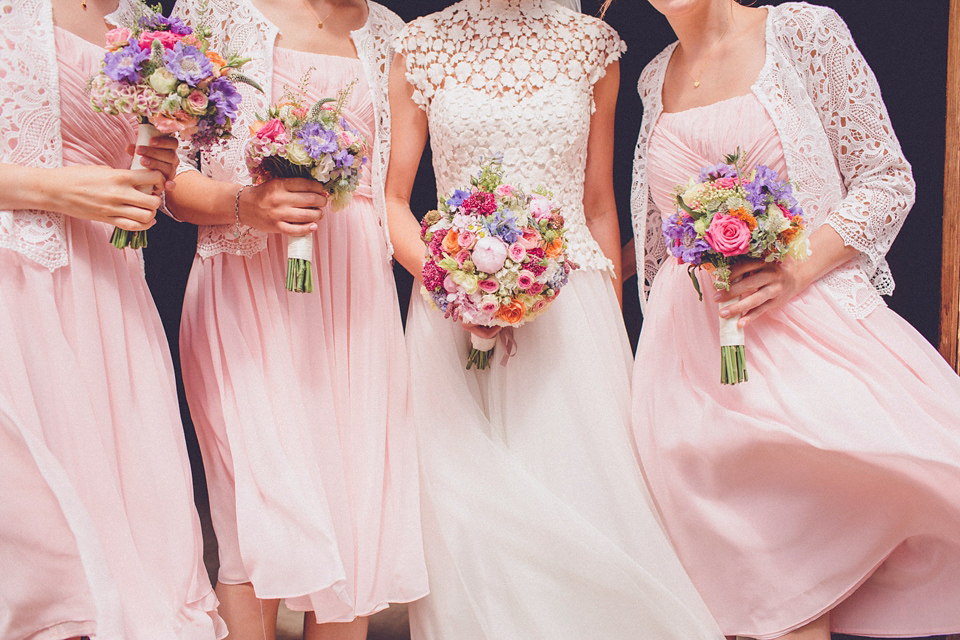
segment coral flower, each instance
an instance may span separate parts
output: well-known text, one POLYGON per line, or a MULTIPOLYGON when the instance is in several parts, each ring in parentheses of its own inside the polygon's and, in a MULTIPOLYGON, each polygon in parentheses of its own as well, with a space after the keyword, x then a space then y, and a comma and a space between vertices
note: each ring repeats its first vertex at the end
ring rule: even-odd
POLYGON ((515 299, 509 303, 502 306, 498 311, 496 317, 500 320, 512 324, 516 324, 523 320, 526 313, 525 307, 522 301, 515 299))
POLYGON ((545 250, 547 258, 555 258, 560 255, 563 249, 564 242, 562 237, 558 236, 550 243, 546 246, 545 250))
POLYGON ((460 246, 458 240, 458 231, 451 229, 444 238, 441 246, 446 253, 454 255, 460 252, 460 246))

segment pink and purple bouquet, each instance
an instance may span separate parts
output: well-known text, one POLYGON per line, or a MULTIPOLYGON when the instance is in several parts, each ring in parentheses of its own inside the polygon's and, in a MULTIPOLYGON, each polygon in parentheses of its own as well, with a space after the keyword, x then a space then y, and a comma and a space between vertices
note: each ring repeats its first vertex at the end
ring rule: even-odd
MULTIPOLYGON (((347 206, 360 182, 361 169, 369 160, 369 143, 342 115, 343 107, 353 85, 334 98, 322 99, 311 106, 304 103, 302 97, 286 96, 280 104, 270 107, 265 117, 259 117, 251 128, 251 134, 246 147, 246 163, 256 185, 273 178, 300 177, 319 181, 328 193, 331 210, 336 213, 347 206)), ((311 263, 313 252, 313 235, 287 238, 288 256, 286 290, 309 293, 313 291, 311 263)))
MULTIPOLYGON (((790 183, 780 179, 776 171, 764 166, 758 166, 748 171, 742 166, 745 159, 739 150, 734 154, 726 156, 723 163, 702 169, 697 177, 676 188, 677 212, 666 219, 662 224, 666 247, 681 263, 686 264, 697 293, 702 297, 695 270, 702 265, 712 272, 714 285, 717 290, 730 290, 730 267, 745 259, 757 259, 776 263, 788 257, 805 260, 809 253, 803 213, 794 196, 790 183)), ((736 384, 747 380, 743 329, 737 326, 739 316, 720 319, 721 353, 721 384, 736 384)))
MULTIPOLYGON (((578 267, 567 258, 564 220, 550 193, 541 186, 528 195, 519 187, 504 182, 500 158, 484 161, 469 190, 458 189, 435 211, 428 212, 422 221, 421 236, 427 248, 422 274, 424 296, 447 317, 477 325, 515 327, 532 320, 545 311, 568 280, 569 273, 578 267)), ((487 369, 496 339, 486 340, 471 334, 472 344, 466 368, 487 369)))
MULTIPOLYGON (((232 121, 236 118, 241 97, 234 84, 242 82, 261 90, 258 84, 238 71, 250 59, 232 55, 224 57, 208 48, 210 29, 205 27, 192 28, 176 18, 162 16, 160 5, 152 7, 137 2, 129 25, 116 28, 107 33, 107 49, 100 72, 89 81, 88 89, 94 110, 112 115, 131 114, 140 118, 137 145, 147 145, 151 137, 176 134, 199 150, 207 150, 231 136, 232 121)), ((130 232, 116 229, 111 241, 118 248, 147 246, 146 232, 130 232)), ((134 156, 132 168, 142 168, 139 156, 134 156)))

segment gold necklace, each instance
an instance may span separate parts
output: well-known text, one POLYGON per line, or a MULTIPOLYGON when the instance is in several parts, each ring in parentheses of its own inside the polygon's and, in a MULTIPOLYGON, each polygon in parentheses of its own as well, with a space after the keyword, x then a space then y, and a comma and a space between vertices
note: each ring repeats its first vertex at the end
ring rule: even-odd
POLYGON ((309 4, 308 0, 301 0, 303 4, 314 16, 317 20, 317 25, 318 29, 324 29, 324 20, 327 20, 338 7, 340 2, 335 3, 331 3, 332 7, 325 16, 321 18, 314 8, 309 4))
POLYGON ((725 28, 721 35, 709 50, 702 65, 701 65, 699 75, 695 77, 691 74, 685 60, 685 49, 684 51, 684 55, 680 60, 685 72, 693 81, 695 90, 700 86, 700 79, 706 66, 709 62, 712 55, 728 31, 733 21, 732 10, 732 4, 731 6, 731 15, 725 28))

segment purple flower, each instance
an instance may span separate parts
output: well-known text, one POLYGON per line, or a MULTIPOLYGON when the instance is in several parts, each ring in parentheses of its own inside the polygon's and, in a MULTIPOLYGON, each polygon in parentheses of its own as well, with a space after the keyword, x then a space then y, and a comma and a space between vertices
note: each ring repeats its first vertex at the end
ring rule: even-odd
POLYGON ((104 57, 104 73, 112 79, 118 82, 135 83, 139 81, 139 72, 143 63, 149 59, 149 51, 142 51, 136 39, 131 38, 126 46, 114 52, 107 52, 104 57))
POLYGON ((354 161, 354 157, 347 149, 343 149, 332 156, 337 167, 351 167, 354 161))
POLYGON ((747 199, 756 211, 762 211, 770 204, 780 201, 791 211, 796 208, 797 204, 792 194, 792 187, 789 182, 782 181, 776 171, 761 165, 756 168, 756 175, 753 181, 744 184, 744 188, 747 195, 747 199))
POLYGON ((699 265, 703 253, 711 248, 705 239, 699 238, 694 226, 694 220, 688 216, 683 216, 681 221, 681 214, 677 213, 668 217, 662 224, 662 230, 666 240, 667 247, 672 254, 686 264, 699 265))
POLYGON ((214 119, 218 125, 222 125, 226 124, 227 120, 232 120, 236 118, 238 111, 238 107, 242 99, 239 93, 231 81, 224 77, 219 77, 210 84, 208 98, 210 103, 215 107, 216 111, 214 119))
POLYGON ((731 165, 721 163, 713 166, 702 168, 696 181, 701 183, 725 177, 737 177, 737 170, 731 165))
POLYGON ((470 197, 470 192, 464 190, 456 189, 453 194, 447 202, 447 205, 451 207, 457 208, 461 207, 466 199, 470 197))
POLYGON ((142 30, 149 31, 169 31, 177 35, 189 35, 193 33, 192 29, 184 23, 177 17, 168 18, 159 13, 141 17, 139 23, 142 30))
POLYGON ((325 129, 320 123, 312 122, 303 126, 297 134, 296 138, 304 147, 310 157, 314 159, 320 159, 326 154, 332 154, 338 151, 337 138, 335 131, 325 129))
POLYGON ((164 55, 165 67, 179 80, 186 83, 193 88, 202 80, 210 76, 213 72, 213 66, 210 60, 197 48, 191 45, 185 45, 181 42, 177 42, 172 50, 165 50, 164 55))

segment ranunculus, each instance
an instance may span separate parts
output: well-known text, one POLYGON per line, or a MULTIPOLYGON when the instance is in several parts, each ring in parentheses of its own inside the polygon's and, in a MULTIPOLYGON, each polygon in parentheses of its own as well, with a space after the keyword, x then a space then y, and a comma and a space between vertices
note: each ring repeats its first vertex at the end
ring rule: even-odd
POLYGON ((536 219, 541 219, 549 216, 553 210, 549 199, 541 195, 533 195, 529 205, 530 214, 536 219))
POLYGON ((272 141, 276 141, 278 137, 286 131, 283 123, 279 118, 274 118, 266 123, 256 132, 256 136, 261 139, 266 139, 272 141))
POLYGON ((545 251, 546 257, 550 258, 554 258, 558 256, 562 252, 564 243, 562 236, 557 236, 551 243, 546 246, 545 251))
POLYGON ((513 190, 513 186, 506 184, 502 184, 495 189, 496 195, 502 197, 508 197, 512 194, 513 190))
POLYGON ((524 249, 528 251, 539 246, 540 242, 540 235, 536 231, 528 230, 524 230, 522 237, 517 240, 517 241, 524 249))
POLYGON ((510 324, 516 324, 523 320, 526 313, 525 305, 520 300, 514 300, 500 307, 496 315, 498 319, 510 324))
POLYGON ((448 274, 445 278, 443 282, 443 286, 445 290, 449 293, 455 293, 458 289, 457 285, 452 277, 448 274))
POLYGON ((748 250, 751 237, 751 233, 748 224, 739 218, 723 214, 716 214, 706 232, 705 237, 712 247, 726 257, 736 256, 745 254, 748 250))
POLYGON ((107 48, 112 49, 119 48, 126 46, 132 35, 129 29, 121 27, 108 31, 106 35, 106 40, 107 48))
POLYGON ((490 295, 486 295, 481 298, 479 306, 480 310, 488 314, 493 314, 499 309, 499 302, 496 296, 490 295))
POLYGON ((459 252, 460 246, 458 242, 458 232, 453 229, 449 229, 441 244, 444 251, 448 254, 455 255, 459 252))
POLYGON ((202 92, 198 90, 193 90, 183 102, 185 110, 195 115, 201 115, 205 114, 209 103, 207 96, 202 92))
POLYGON ((147 79, 149 86, 159 93, 165 95, 174 91, 177 87, 177 79, 170 71, 164 68, 158 68, 147 79))
POLYGON ((164 48, 172 50, 181 39, 178 35, 168 31, 148 31, 141 34, 138 41, 141 49, 147 50, 151 48, 154 40, 158 40, 162 44, 164 48))
POLYGON ((484 279, 479 282, 479 288, 487 293, 494 293, 498 290, 500 286, 497 280, 493 279, 484 279))
POLYGON ((518 273, 517 284, 521 290, 528 291, 535 282, 535 277, 533 273, 527 270, 523 270, 518 273))
POLYGON ((458 242, 461 247, 465 249, 470 249, 475 243, 477 239, 475 233, 469 230, 461 231, 458 237, 458 242))
POLYGON ((462 250, 457 253, 455 257, 458 265, 462 268, 465 263, 470 260, 471 256, 470 252, 466 250, 462 250))
POLYGON ((486 273, 495 273, 501 269, 507 257, 507 245, 497 237, 487 236, 482 238, 478 239, 473 249, 473 261, 479 270, 486 273))
POLYGON ((541 282, 534 281, 527 290, 527 293, 531 295, 539 295, 543 290, 544 286, 541 282))
POLYGON ((524 246, 517 241, 509 246, 508 255, 510 259, 517 263, 522 263, 525 257, 527 252, 524 246))

